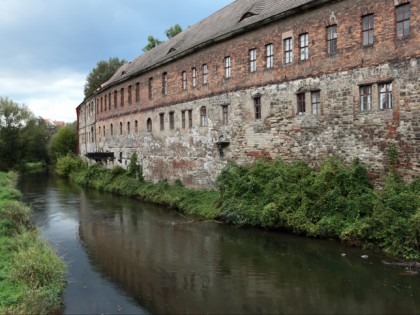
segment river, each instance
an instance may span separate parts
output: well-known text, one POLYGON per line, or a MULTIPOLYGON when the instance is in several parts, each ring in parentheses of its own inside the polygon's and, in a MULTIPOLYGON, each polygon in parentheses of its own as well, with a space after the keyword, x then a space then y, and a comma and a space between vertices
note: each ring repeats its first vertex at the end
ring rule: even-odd
POLYGON ((383 264, 387 257, 379 253, 346 247, 335 241, 307 239, 286 234, 236 228, 213 222, 198 222, 166 208, 80 187, 66 180, 43 174, 33 174, 21 176, 19 187, 23 193, 23 200, 34 209, 33 219, 46 239, 53 244, 68 265, 67 286, 64 294, 65 304, 63 314, 293 314, 414 314, 420 311, 420 277, 407 274, 402 268, 383 264), (362 259, 361 255, 368 255, 368 259, 362 259))

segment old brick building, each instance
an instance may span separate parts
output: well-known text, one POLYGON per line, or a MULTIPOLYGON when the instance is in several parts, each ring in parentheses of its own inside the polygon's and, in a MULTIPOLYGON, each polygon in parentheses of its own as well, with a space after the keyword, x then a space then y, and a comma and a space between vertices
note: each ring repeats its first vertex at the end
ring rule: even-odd
POLYGON ((127 165, 132 152, 136 151, 146 179, 155 181, 164 178, 170 181, 180 179, 186 186, 210 188, 228 159, 246 163, 260 156, 281 157, 286 160, 305 160, 314 166, 332 154, 347 162, 357 157, 370 166, 372 175, 382 176, 386 170, 388 148, 396 147, 401 172, 407 180, 419 175, 420 103, 420 84, 418 68, 420 51, 419 22, 418 16, 420 5, 418 0, 237 0, 171 39, 123 66, 97 92, 78 107, 79 145, 81 155, 100 160, 108 165, 127 165))

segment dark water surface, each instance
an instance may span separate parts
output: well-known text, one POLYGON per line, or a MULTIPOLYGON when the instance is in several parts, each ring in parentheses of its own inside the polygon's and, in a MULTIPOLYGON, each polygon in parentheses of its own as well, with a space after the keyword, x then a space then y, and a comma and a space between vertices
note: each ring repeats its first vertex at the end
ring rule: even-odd
POLYGON ((311 240, 284 234, 234 228, 212 222, 198 223, 184 216, 164 208, 109 194, 83 189, 64 180, 39 174, 22 176, 20 186, 26 203, 30 204, 34 210, 34 220, 47 239, 54 244, 69 266, 68 285, 65 294, 65 314, 72 314, 163 314, 328 314, 350 313, 355 314, 404 314, 420 312, 420 277, 406 275, 401 267, 385 265, 381 262, 385 257, 377 253, 346 247, 334 241, 311 240), (360 257, 365 254, 369 255, 368 260, 360 257))

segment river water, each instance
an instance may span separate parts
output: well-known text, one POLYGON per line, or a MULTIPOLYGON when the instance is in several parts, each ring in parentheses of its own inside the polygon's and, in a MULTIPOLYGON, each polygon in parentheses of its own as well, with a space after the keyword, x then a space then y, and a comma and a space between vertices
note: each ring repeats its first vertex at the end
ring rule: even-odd
POLYGON ((236 228, 212 222, 198 222, 165 208, 121 197, 82 188, 62 179, 42 174, 21 176, 20 184, 25 202, 31 205, 34 211, 33 219, 47 240, 55 246, 68 265, 67 284, 65 292, 65 314, 281 314, 344 314, 407 314, 420 312, 420 277, 409 275, 402 268, 383 264, 383 260, 389 259, 381 254, 347 247, 333 241, 307 239, 286 234, 236 228), (361 255, 368 255, 369 259, 362 259, 361 255))

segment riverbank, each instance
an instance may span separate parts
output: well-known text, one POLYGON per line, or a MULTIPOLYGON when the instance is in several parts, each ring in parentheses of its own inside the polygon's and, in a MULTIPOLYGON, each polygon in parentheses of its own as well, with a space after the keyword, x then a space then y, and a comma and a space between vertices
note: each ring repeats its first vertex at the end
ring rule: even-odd
POLYGON ((15 173, 0 173, 0 314, 49 314, 60 311, 62 304, 62 294, 65 283, 64 279, 65 265, 48 244, 41 239, 37 231, 30 223, 30 209, 19 201, 21 193, 15 189, 17 178, 15 173))
POLYGON ((351 167, 346 167, 334 158, 324 161, 319 170, 315 171, 302 162, 286 163, 281 160, 270 161, 259 160, 251 166, 243 166, 232 163, 228 165, 218 178, 216 185, 219 191, 200 191, 188 189, 177 183, 170 185, 164 181, 155 184, 136 179, 119 166, 109 171, 96 164, 89 166, 77 158, 67 156, 58 161, 57 170, 60 175, 71 177, 76 183, 102 190, 170 206, 188 214, 200 216, 207 219, 217 219, 236 225, 286 231, 311 237, 339 239, 349 245, 370 248, 379 248, 392 256, 410 259, 420 259, 420 179, 416 180, 410 184, 406 184, 393 172, 384 180, 383 190, 375 190, 365 167, 356 160, 351 167))

